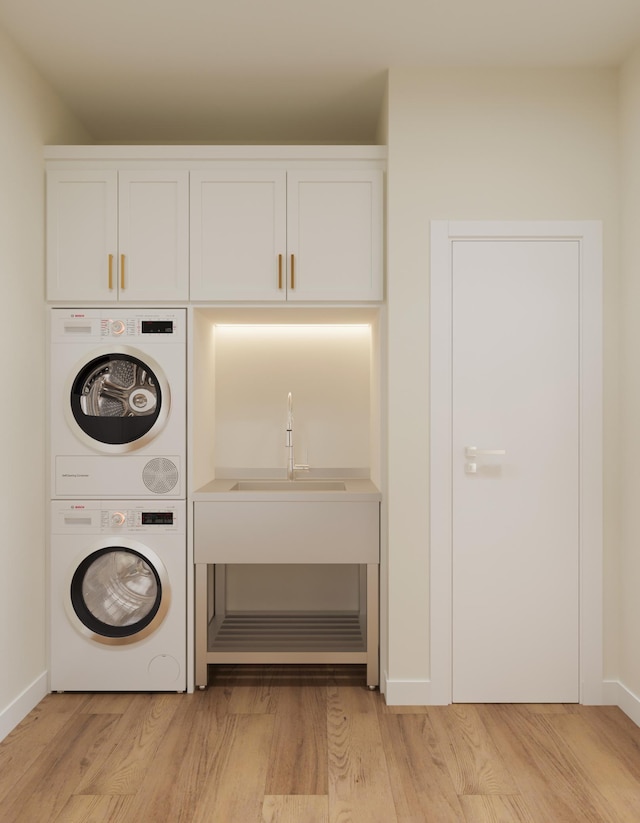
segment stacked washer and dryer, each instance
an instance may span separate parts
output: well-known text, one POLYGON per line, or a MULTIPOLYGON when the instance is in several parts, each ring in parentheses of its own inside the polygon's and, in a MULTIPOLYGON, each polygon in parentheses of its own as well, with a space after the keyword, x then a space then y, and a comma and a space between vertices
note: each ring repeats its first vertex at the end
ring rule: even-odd
POLYGON ((186 310, 91 309, 77 310, 55 308, 51 309, 50 370, 51 535, 49 551, 50 609, 50 688, 55 691, 184 691, 186 687, 186 310))

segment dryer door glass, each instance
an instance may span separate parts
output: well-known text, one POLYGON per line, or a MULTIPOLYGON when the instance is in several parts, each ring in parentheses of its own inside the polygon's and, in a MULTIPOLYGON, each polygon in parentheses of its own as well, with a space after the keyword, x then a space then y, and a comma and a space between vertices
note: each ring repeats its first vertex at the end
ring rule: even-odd
POLYGON ((131 642, 145 636, 156 627, 164 615, 167 606, 161 610, 164 595, 168 600, 168 592, 164 594, 159 574, 152 564, 140 553, 132 549, 117 546, 98 550, 84 559, 75 572, 71 584, 71 600, 76 614, 84 626, 92 633, 115 642, 131 642))
POLYGON ((145 436, 155 424, 160 414, 163 400, 158 378, 149 366, 134 356, 122 353, 103 354, 83 367, 73 382, 71 392, 71 409, 76 422, 91 439, 108 444, 124 444, 131 443, 145 436))

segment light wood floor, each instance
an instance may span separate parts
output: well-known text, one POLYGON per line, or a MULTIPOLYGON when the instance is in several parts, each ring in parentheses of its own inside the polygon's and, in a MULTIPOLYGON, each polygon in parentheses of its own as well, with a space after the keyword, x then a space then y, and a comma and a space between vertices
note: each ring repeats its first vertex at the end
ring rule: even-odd
POLYGON ((209 690, 191 695, 163 694, 50 694, 0 745, 0 820, 4 823, 89 822, 206 823, 339 823, 487 821, 551 823, 637 823, 640 819, 640 731, 618 708, 553 705, 457 705, 446 707, 387 708, 380 694, 365 689, 363 671, 357 668, 221 667, 215 670, 209 690))

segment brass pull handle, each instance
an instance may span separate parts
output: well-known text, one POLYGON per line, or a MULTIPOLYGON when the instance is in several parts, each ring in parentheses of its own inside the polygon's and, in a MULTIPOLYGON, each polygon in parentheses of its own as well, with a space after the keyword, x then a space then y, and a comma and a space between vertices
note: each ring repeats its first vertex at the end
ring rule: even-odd
POLYGON ((108 254, 108 289, 111 290, 113 289, 113 254, 108 254))
POLYGON ((120 258, 120 289, 123 290, 125 289, 125 255, 121 253, 120 258))
POLYGON ((282 281, 282 258, 283 258, 282 254, 278 254, 278 289, 281 290, 283 286, 282 281))
POLYGON ((290 269, 290 286, 292 290, 295 289, 295 273, 294 254, 291 254, 290 269))

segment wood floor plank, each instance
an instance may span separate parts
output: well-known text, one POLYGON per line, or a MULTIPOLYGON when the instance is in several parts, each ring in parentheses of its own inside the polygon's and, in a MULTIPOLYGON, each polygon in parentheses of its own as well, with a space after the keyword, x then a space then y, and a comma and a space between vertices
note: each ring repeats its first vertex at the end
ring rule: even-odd
POLYGON ((132 796, 101 796, 75 795, 70 797, 68 801, 56 817, 46 819, 52 823, 128 823, 134 820, 131 810, 132 796))
POLYGON ((617 751, 611 750, 595 728, 589 724, 584 715, 573 714, 556 716, 548 721, 555 734, 559 736, 563 744, 573 755, 584 771, 587 788, 591 801, 603 820, 622 821, 628 819, 630 800, 635 807, 636 821, 640 816, 640 787, 638 783, 638 763, 633 764, 634 775, 626 766, 624 757, 619 756, 617 751))
POLYGON ((366 689, 361 673, 345 673, 338 667, 235 667, 206 690, 190 694, 56 694, 47 696, 0 745, 0 823, 289 823, 466 823, 470 821, 524 823, 638 823, 640 804, 640 729, 616 707, 524 705, 492 705, 424 707, 413 713, 406 707, 387 707, 381 694, 366 689))
POLYGON ((12 823, 16 821, 46 821, 55 819, 87 772, 99 757, 117 721, 114 715, 90 715, 76 714, 47 749, 44 756, 40 758, 34 768, 18 779, 15 789, 3 804, 2 823, 12 823))
POLYGON ((130 707, 135 695, 127 692, 111 693, 102 692, 87 695, 87 699, 82 705, 81 712, 91 714, 124 714, 130 707))
POLYGON ((415 706, 409 705, 391 706, 387 705, 386 700, 382 699, 378 701, 377 706, 378 713, 382 715, 392 715, 407 714, 411 715, 424 714, 429 714, 429 706, 415 706))
POLYGON ((559 735, 565 746, 567 746, 584 769, 591 783, 599 787, 611 786, 622 790, 633 789, 640 775, 640 762, 632 765, 635 775, 628 769, 623 757, 619 756, 617 751, 609 749, 607 742, 587 721, 584 717, 577 715, 554 716, 550 723, 555 733, 559 735))
POLYGON ((267 795, 264 800, 262 812, 262 823, 328 823, 329 819, 328 806, 328 797, 324 795, 306 796, 302 795, 292 796, 283 796, 267 795))
POLYGON ((193 817, 201 789, 201 785, 208 772, 209 763, 207 758, 211 748, 211 735, 216 733, 219 727, 217 716, 209 712, 205 713, 198 711, 195 704, 206 702, 204 695, 198 693, 181 700, 169 726, 166 730, 154 755, 152 765, 147 771, 136 792, 131 798, 127 809, 130 820, 140 821, 149 820, 155 823, 174 823, 178 821, 190 821, 193 817))
POLYGON ((554 823, 603 823, 601 813, 593 803, 589 788, 586 784, 588 778, 573 755, 558 737, 550 733, 545 717, 531 713, 524 706, 486 705, 476 707, 493 740, 502 753, 512 776, 521 793, 540 820, 548 820, 554 823))
POLYGON ((608 786, 602 789, 602 794, 609 811, 607 812, 608 816, 603 818, 603 823, 637 823, 640 818, 640 787, 636 787, 632 789, 608 786))
POLYGON ((348 712, 342 702, 340 689, 328 696, 328 716, 329 823, 345 823, 349 821, 367 823, 393 823, 397 821, 383 744, 377 719, 377 712, 373 701, 368 712, 348 712))
POLYGON ((589 714, 589 718, 609 728, 614 737, 620 740, 630 741, 640 751, 640 726, 636 725, 621 709, 616 706, 593 706, 591 707, 581 707, 584 713, 589 714))
POLYGON ((15 792, 18 779, 37 767, 40 759, 63 731, 74 712, 52 712, 40 703, 0 744, 0 805, 10 792, 15 792))
POLYGON ((250 715, 229 715, 220 728, 210 769, 204 780, 204 787, 197 803, 193 818, 189 823, 219 823, 235 821, 249 823, 261 820, 265 791, 265 785, 274 721, 273 715, 254 714, 250 715))
POLYGON ((274 721, 274 730, 265 789, 267 795, 309 795, 328 794, 327 704, 326 689, 307 686, 279 686, 277 696, 277 711, 274 721))
POLYGON ((279 687, 272 679, 257 678, 253 679, 245 679, 227 687, 229 696, 228 705, 228 713, 239 714, 251 714, 256 713, 271 714, 275 713, 275 704, 279 687))
POLYGON ((618 707, 582 707, 581 716, 594 735, 598 746, 606 749, 610 756, 614 756, 633 777, 635 781, 640 781, 640 730, 618 707))
POLYGON ((424 714, 410 715, 379 715, 381 733, 398 821, 402 822, 426 820, 431 818, 439 823, 457 823, 462 820, 462 808, 435 737, 428 715, 424 714))
POLYGON ((444 760, 449 771, 457 795, 470 795, 493 794, 500 795, 517 794, 519 790, 508 769, 499 749, 494 743, 479 715, 476 707, 472 705, 460 704, 446 707, 432 707, 429 716, 444 760))
POLYGON ((507 796, 491 795, 467 795, 461 797, 460 801, 464 814, 464 823, 542 823, 541 818, 534 816, 528 808, 526 800, 520 796, 514 795, 507 796))
POLYGON ((223 690, 212 689, 185 696, 154 759, 153 768, 146 776, 131 803, 130 821, 141 821, 152 820, 156 823, 192 823, 201 795, 206 791, 224 733, 227 715, 228 696, 223 690))
POLYGON ((87 703, 92 699, 93 695, 89 693, 64 692, 62 693, 52 693, 45 696, 37 708, 44 710, 51 713, 57 712, 70 713, 82 712, 87 703))
POLYGON ((411 715, 424 714, 428 714, 429 706, 414 706, 410 705, 394 706, 387 706, 386 703, 380 703, 379 710, 380 714, 399 715, 406 714, 411 715))
POLYGON ((380 696, 378 692, 370 690, 362 683, 332 683, 327 686, 327 692, 328 698, 335 704, 339 703, 347 713, 354 713, 358 712, 373 713, 377 712, 377 708, 380 703, 380 696))
POLYGON ((576 710, 574 704, 522 704, 521 707, 534 714, 565 714, 572 713, 576 710))
POLYGON ((103 795, 135 794, 138 790, 148 771, 153 765, 156 752, 171 723, 173 717, 183 696, 176 694, 160 694, 144 695, 140 694, 135 696, 129 708, 119 719, 114 728, 114 742, 112 750, 106 753, 106 757, 92 766, 76 789, 76 794, 103 795))

